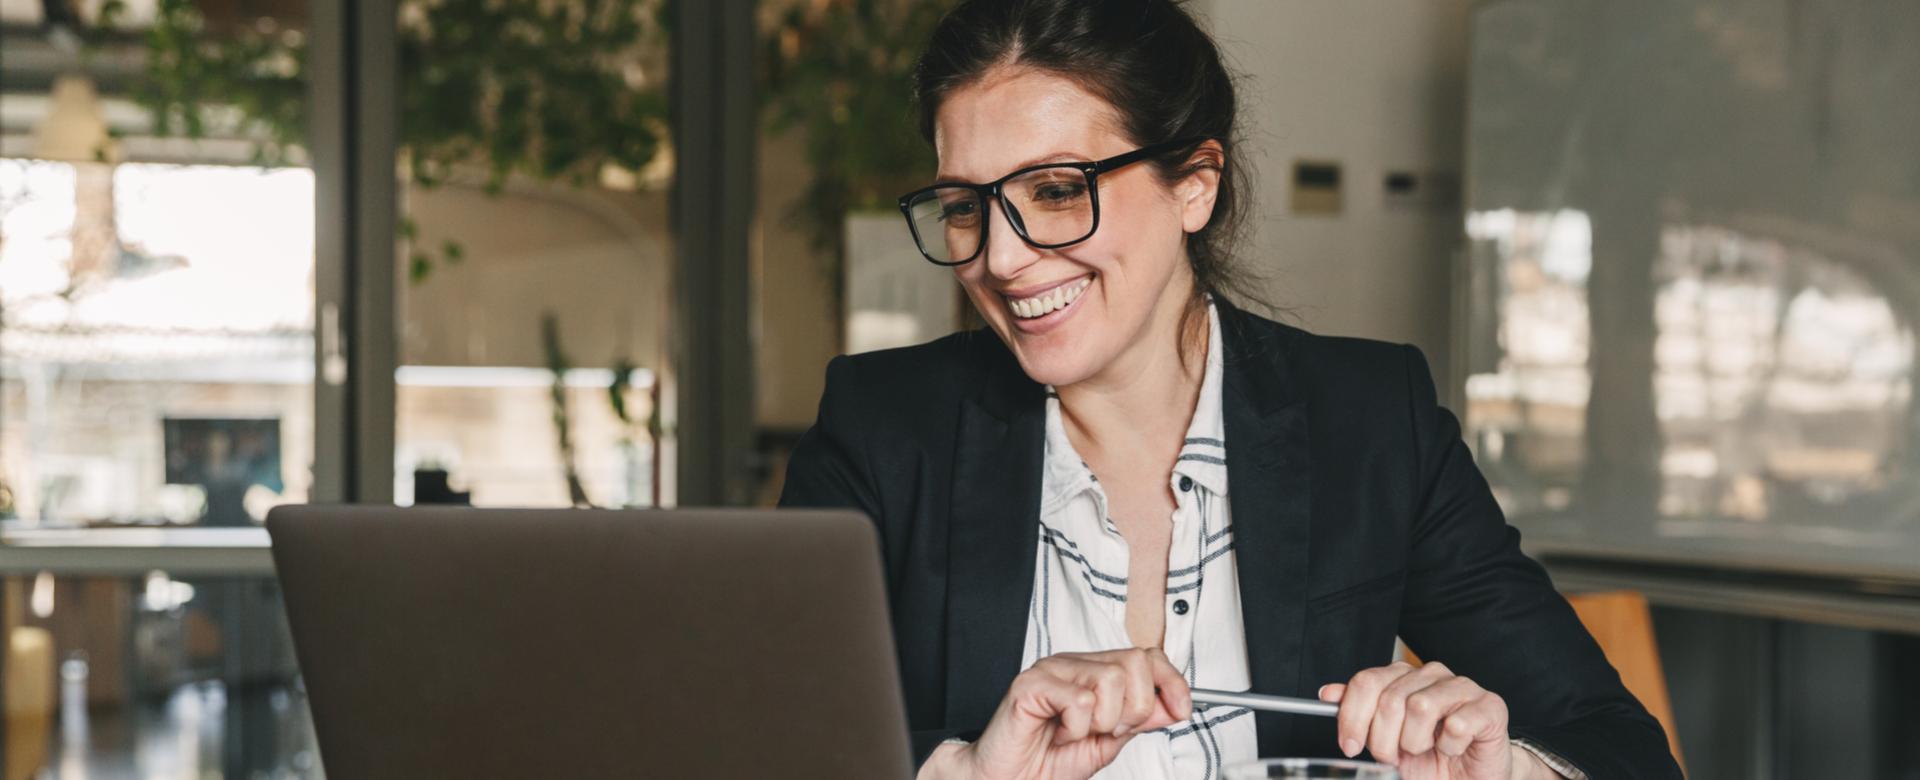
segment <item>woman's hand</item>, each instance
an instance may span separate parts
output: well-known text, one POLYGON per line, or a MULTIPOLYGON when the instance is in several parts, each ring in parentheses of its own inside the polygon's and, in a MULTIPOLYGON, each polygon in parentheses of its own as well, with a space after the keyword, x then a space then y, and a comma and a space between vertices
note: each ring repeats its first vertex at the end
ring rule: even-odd
POLYGON ((1324 686, 1319 693, 1321 700, 1339 703, 1338 738, 1342 752, 1351 758, 1365 746, 1376 761, 1396 767, 1404 780, 1504 780, 1535 775, 1546 767, 1530 754, 1512 747, 1507 733, 1508 711, 1504 701, 1467 678, 1454 675, 1441 663, 1431 662, 1417 668, 1401 661, 1391 665, 1360 671, 1349 683, 1324 686))
POLYGON ((919 775, 923 778, 968 778, 972 780, 1084 780, 1111 762, 1134 735, 1187 719, 1191 710, 1191 695, 1185 680, 1160 650, 1151 648, 1083 654, 1061 654, 1042 659, 1017 677, 979 740, 967 745, 945 745, 933 754, 919 775))

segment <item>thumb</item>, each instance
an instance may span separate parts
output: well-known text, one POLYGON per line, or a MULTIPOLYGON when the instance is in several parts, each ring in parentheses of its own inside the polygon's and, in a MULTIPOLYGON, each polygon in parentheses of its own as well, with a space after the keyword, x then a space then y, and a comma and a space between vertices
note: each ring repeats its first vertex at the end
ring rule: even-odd
POLYGON ((1335 703, 1342 701, 1347 687, 1345 684, 1335 683, 1322 686, 1319 690, 1318 697, 1321 701, 1335 703))

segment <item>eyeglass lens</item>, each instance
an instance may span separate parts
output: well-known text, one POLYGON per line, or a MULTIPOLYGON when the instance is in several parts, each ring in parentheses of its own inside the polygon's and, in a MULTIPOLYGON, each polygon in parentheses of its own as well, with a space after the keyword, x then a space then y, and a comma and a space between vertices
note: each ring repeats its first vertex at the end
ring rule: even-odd
MULTIPOLYGON (((1003 202, 1009 209, 1008 219, 1030 244, 1055 247, 1090 237, 1095 225, 1095 207, 1088 174, 1079 168, 1052 167, 1033 170, 1005 182, 1002 187, 1003 202)), ((951 263, 970 259, 978 252, 987 232, 985 221, 988 212, 977 190, 959 187, 943 187, 924 192, 909 203, 909 213, 921 251, 936 262, 951 263)))

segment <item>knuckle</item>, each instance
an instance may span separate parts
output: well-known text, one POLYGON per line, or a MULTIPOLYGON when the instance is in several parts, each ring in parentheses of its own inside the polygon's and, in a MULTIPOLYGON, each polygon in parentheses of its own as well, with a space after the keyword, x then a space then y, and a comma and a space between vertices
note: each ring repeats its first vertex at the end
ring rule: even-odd
POLYGON ((1443 662, 1435 660, 1428 663, 1423 668, 1431 674, 1444 676, 1452 674, 1451 670, 1443 662))
POLYGON ((1406 701, 1406 708, 1409 713, 1422 716, 1433 714, 1438 708, 1437 701, 1433 695, 1422 692, 1409 696, 1406 701))

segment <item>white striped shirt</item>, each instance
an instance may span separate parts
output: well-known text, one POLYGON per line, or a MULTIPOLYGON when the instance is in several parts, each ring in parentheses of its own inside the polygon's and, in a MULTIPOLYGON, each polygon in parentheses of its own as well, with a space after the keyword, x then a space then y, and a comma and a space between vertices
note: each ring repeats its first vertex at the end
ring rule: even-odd
MULTIPOLYGON (((1211 304, 1206 371, 1183 447, 1169 477, 1176 500, 1168 565, 1164 651, 1193 687, 1245 692, 1251 685, 1228 497, 1223 406, 1223 350, 1217 314, 1211 304)), ((1109 517, 1105 492, 1067 438, 1056 394, 1048 387, 1044 472, 1036 569, 1021 669, 1056 653, 1104 651, 1134 646, 1125 628, 1129 547, 1109 517)), ((1196 705, 1189 721, 1135 737, 1097 780, 1161 779, 1216 780, 1224 767, 1258 758, 1254 719, 1246 708, 1196 705)), ((1540 758, 1563 778, 1585 780, 1586 775, 1566 760, 1522 738, 1512 742, 1540 758)))
MULTIPOLYGON (((1182 449, 1169 477, 1176 501, 1166 583, 1164 651, 1193 687, 1248 691, 1250 679, 1229 507, 1222 397, 1223 356, 1217 315, 1209 304, 1210 331, 1205 376, 1182 449)), ((1133 647, 1125 626, 1130 549, 1109 517, 1106 493, 1066 436, 1057 397, 1049 387, 1046 405, 1046 441, 1038 554, 1022 669, 1056 653, 1102 651, 1133 647)), ((1103 780, 1182 778, 1216 780, 1223 767, 1258 757, 1254 719, 1246 708, 1196 705, 1191 720, 1133 738, 1112 764, 1095 776, 1103 780)))

